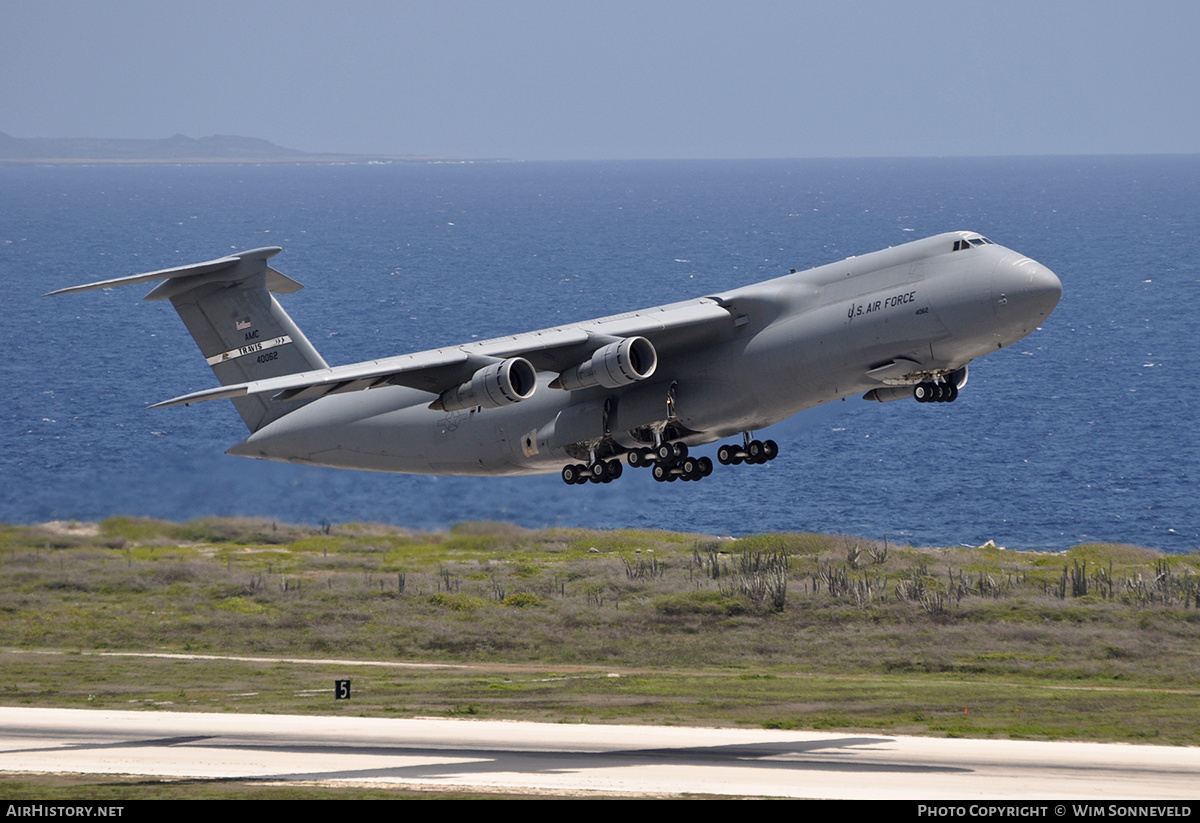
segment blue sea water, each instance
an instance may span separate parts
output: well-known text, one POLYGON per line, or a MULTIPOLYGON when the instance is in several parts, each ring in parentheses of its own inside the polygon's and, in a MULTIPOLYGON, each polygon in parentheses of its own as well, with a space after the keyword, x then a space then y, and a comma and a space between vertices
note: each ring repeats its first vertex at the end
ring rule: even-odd
POLYGON ((0 343, 4 360, 0 415, 0 521, 21 523, 127 514, 182 519, 213 515, 263 516, 291 522, 378 521, 434 529, 465 520, 502 519, 530 526, 657 527, 721 534, 790 530, 846 533, 923 545, 978 544, 990 539, 1013 548, 1060 549, 1086 541, 1124 541, 1181 553, 1200 547, 1200 367, 1200 156, 948 159, 240 166, 0 167, 0 343), (764 433, 780 442, 782 457, 763 467, 720 468, 703 483, 657 484, 642 470, 606 486, 565 487, 557 476, 499 479, 376 475, 244 460, 222 454, 246 432, 227 402, 149 411, 149 403, 213 385, 212 375, 168 304, 142 302, 143 286, 45 299, 50 289, 218 257, 229 251, 268 245, 285 247, 272 263, 307 287, 281 302, 332 365, 518 332, 706 294, 952 229, 975 229, 1050 266, 1064 282, 1064 298, 1045 326, 1021 343, 972 363, 970 383, 954 405, 847 401, 807 412, 764 433))

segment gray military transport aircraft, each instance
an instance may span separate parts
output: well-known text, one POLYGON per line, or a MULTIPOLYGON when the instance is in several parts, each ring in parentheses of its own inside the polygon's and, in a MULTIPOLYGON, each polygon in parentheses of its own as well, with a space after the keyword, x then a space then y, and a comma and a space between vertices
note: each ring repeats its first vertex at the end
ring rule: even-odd
POLYGON ((1052 312, 1061 296, 1061 282, 1051 270, 972 231, 947 233, 717 294, 541 331, 330 368, 272 295, 296 292, 302 286, 267 264, 279 247, 252 250, 201 263, 62 289, 50 295, 162 280, 144 299, 171 301, 222 385, 155 404, 151 408, 230 398, 251 432, 227 454, 306 464, 385 472, 472 475, 514 475, 559 472, 567 484, 611 482, 625 465, 651 468, 656 481, 701 480, 714 470, 711 458, 689 456, 688 448, 742 435, 716 451, 722 465, 762 464, 778 456, 776 443, 754 439, 753 433, 807 408, 856 394, 881 403, 913 396, 918 402, 953 402, 966 382, 969 361, 1026 337, 1052 312))

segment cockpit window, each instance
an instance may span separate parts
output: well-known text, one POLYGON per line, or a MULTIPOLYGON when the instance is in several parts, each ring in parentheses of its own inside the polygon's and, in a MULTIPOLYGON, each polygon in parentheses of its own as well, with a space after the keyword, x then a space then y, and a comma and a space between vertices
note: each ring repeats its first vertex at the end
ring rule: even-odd
POLYGON ((953 251, 958 251, 967 249, 973 246, 981 246, 987 244, 994 245, 994 242, 984 237, 975 237, 956 241, 954 242, 953 251))

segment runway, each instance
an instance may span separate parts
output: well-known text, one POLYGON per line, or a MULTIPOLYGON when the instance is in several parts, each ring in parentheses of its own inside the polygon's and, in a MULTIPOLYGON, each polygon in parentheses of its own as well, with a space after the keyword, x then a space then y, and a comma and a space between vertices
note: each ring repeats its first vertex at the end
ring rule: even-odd
POLYGON ((764 730, 550 724, 436 719, 394 719, 21 708, 0 708, 0 771, 118 774, 187 778, 242 778, 272 781, 314 781, 491 790, 516 793, 621 794, 648 795, 695 794, 860 799, 967 800, 976 799, 1194 799, 1200 792, 1200 748, 922 738, 764 730))

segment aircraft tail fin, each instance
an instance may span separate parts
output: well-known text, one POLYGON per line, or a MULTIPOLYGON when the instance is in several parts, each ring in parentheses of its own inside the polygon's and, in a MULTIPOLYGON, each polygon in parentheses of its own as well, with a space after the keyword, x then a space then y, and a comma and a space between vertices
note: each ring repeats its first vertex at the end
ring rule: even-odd
MULTIPOLYGON (((163 280, 144 299, 171 301, 221 384, 236 384, 329 367, 272 295, 296 292, 303 286, 267 265, 267 260, 282 250, 278 247, 267 247, 234 254, 211 261, 61 289, 51 295, 163 280)), ((276 401, 266 396, 244 396, 231 399, 251 432, 301 406, 306 401, 276 401)))

